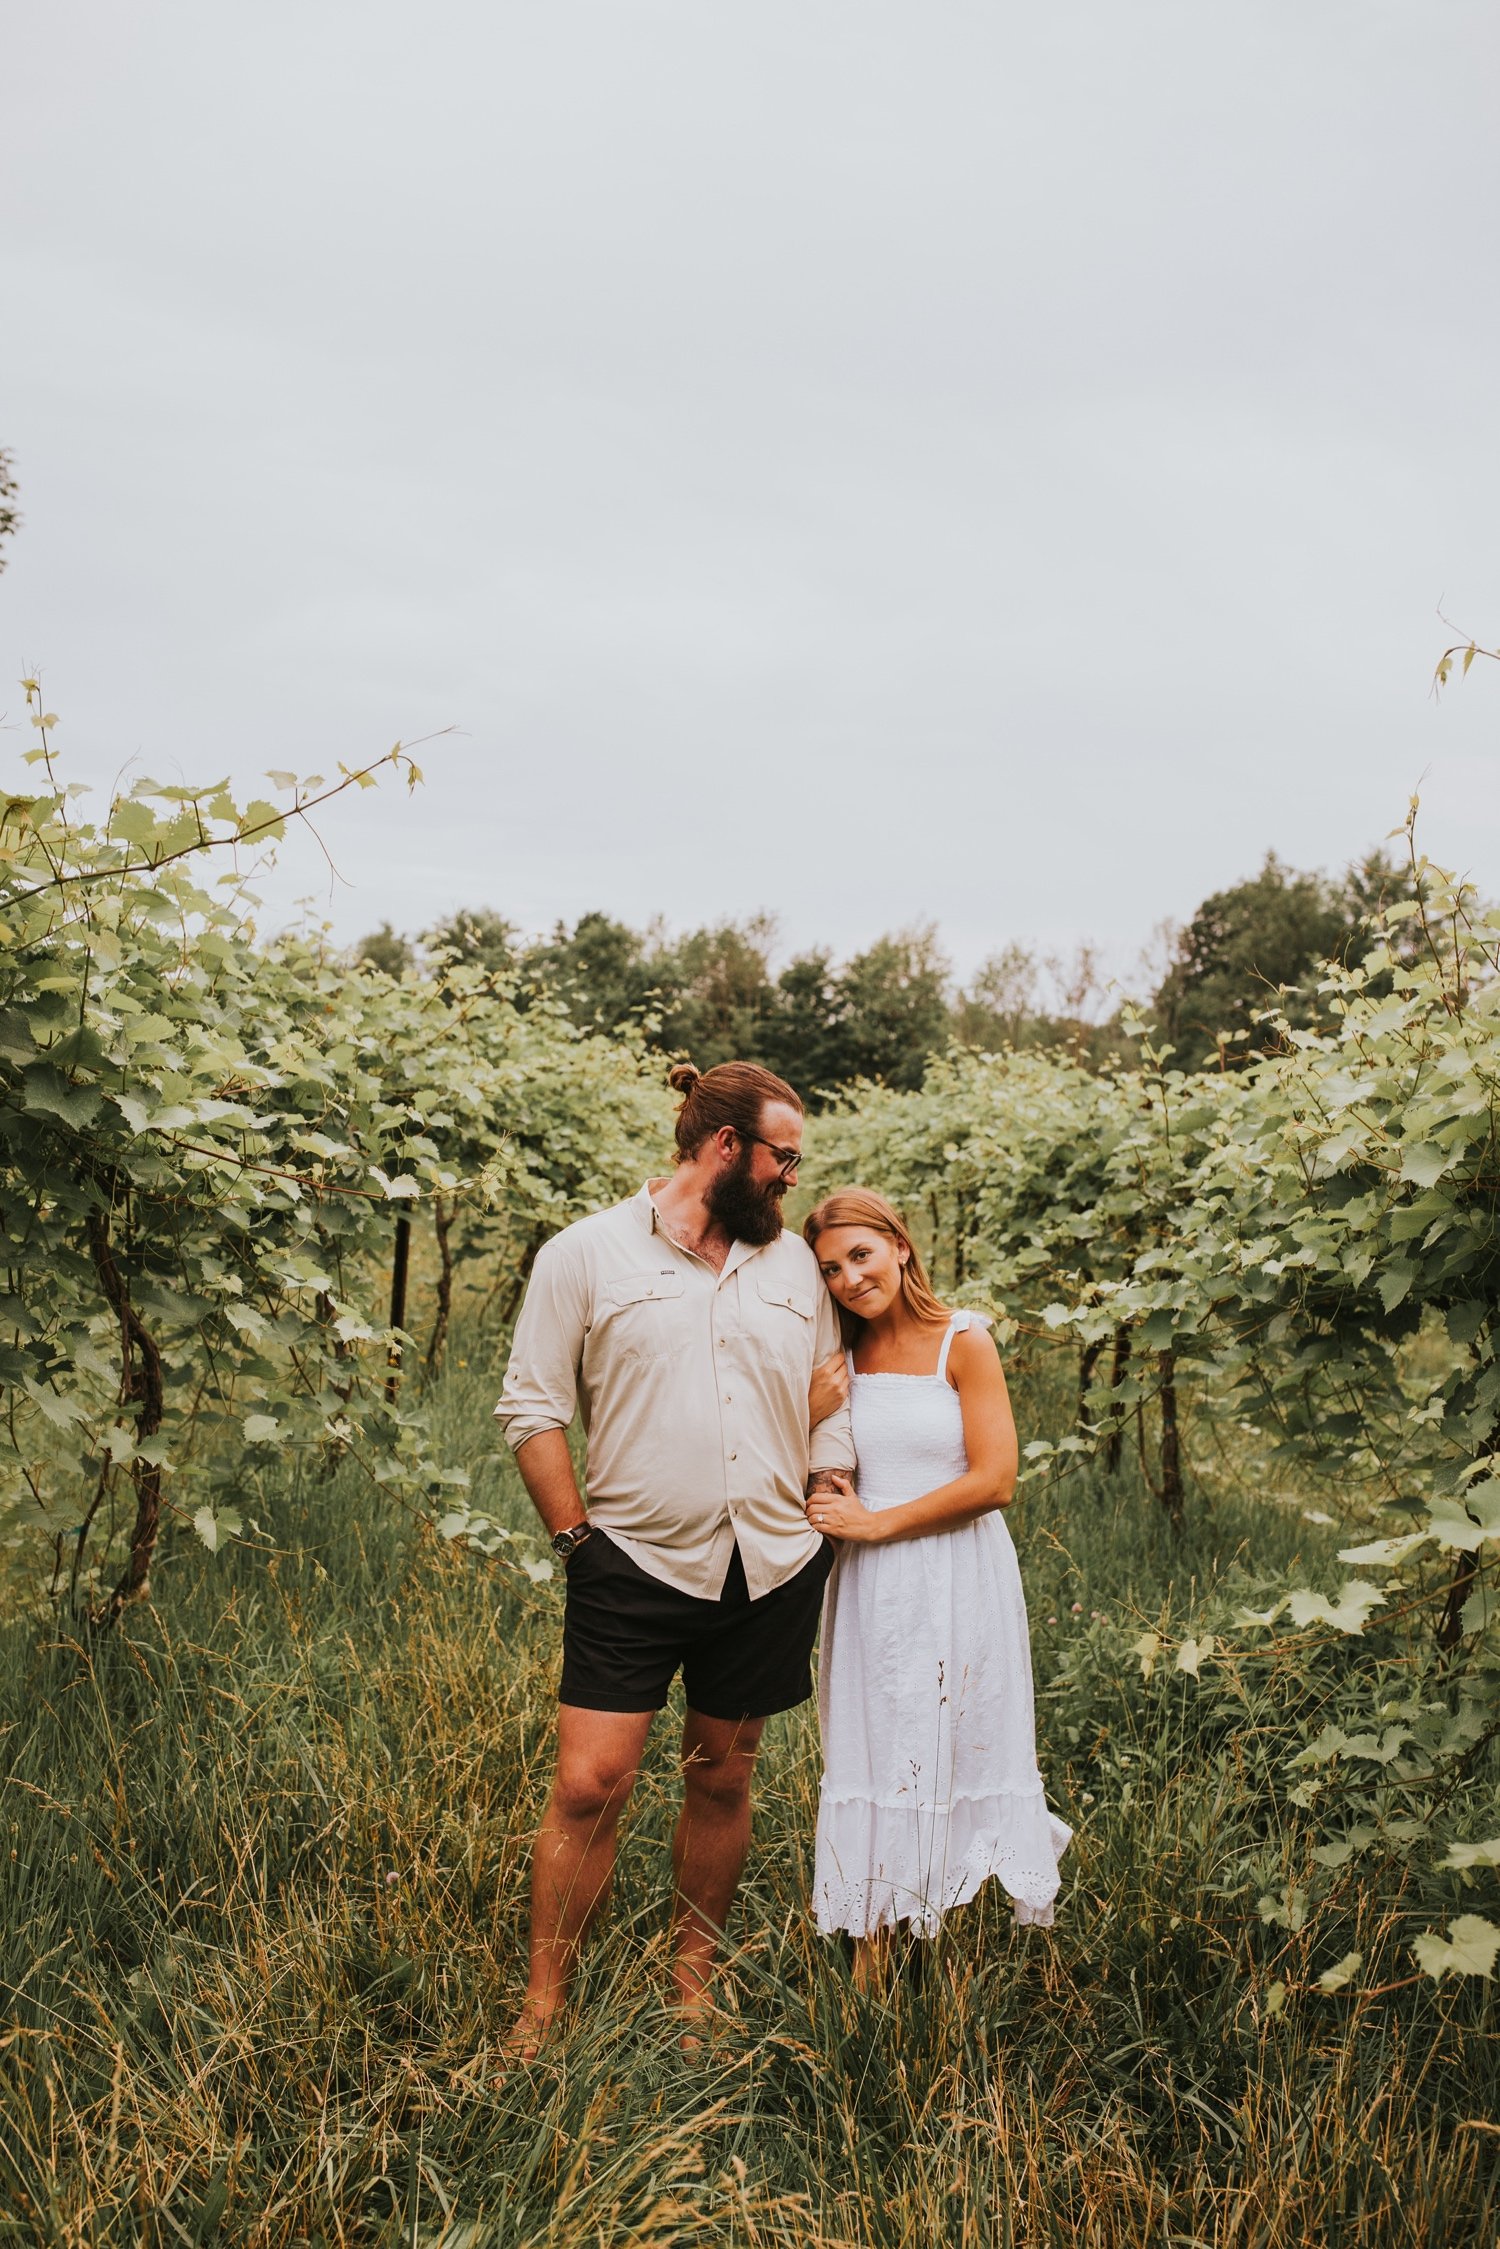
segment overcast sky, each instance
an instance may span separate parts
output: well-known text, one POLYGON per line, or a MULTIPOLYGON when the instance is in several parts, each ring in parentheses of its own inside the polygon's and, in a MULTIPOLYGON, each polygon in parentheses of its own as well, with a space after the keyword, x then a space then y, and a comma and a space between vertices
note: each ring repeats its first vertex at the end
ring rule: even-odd
POLYGON ((1500 644, 1500 302, 1493 265, 1500 178, 1500 13, 1491 0, 1135 0, 902 0, 428 0, 428 5, 39 0, 5 9, 3 444, 15 453, 25 518, 0 585, 0 677, 41 666, 72 772, 104 785, 129 761, 163 779, 321 770, 451 724, 415 800, 391 786, 327 815, 340 889, 311 845, 290 846, 267 894, 270 921, 308 892, 349 938, 387 918, 412 930, 465 903, 538 927, 592 908, 683 925, 770 909, 792 945, 852 950, 888 927, 936 919, 961 969, 1011 936, 1060 947, 1093 935, 1122 966, 1152 930, 1276 850, 1296 865, 1336 867, 1396 826, 1420 780, 1426 848, 1500 891, 1500 666, 1430 699, 1440 618, 1500 644))

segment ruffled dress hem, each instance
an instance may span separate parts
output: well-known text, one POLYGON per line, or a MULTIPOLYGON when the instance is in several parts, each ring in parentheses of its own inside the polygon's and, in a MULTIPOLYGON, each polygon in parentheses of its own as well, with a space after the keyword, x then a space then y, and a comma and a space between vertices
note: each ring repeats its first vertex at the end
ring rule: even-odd
POLYGON ((819 1826, 813 1894, 814 1921, 820 1933, 865 1937, 905 1923, 912 1935, 935 1936, 946 1913, 971 1901, 986 1880, 998 1878, 1009 1894, 1018 1925, 1050 1927, 1059 1884, 1058 1863, 1072 1838, 1072 1830, 1047 1809, 1042 1790, 957 1798, 941 1812, 846 1795, 824 1796, 819 1826), (851 1877, 843 1868, 870 1867, 874 1872, 851 1877))

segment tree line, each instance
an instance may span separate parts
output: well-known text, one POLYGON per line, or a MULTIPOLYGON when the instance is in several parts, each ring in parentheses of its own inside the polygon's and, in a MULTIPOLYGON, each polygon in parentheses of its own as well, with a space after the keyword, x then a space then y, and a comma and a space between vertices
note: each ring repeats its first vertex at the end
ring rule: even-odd
POLYGON ((416 942, 385 924, 356 945, 357 958, 395 975, 452 964, 483 968, 513 990, 521 1006, 536 997, 562 1007, 581 1030, 638 1036, 658 1051, 687 1053, 704 1068, 732 1057, 755 1059, 817 1098, 853 1081, 871 1079, 903 1091, 919 1087, 930 1059, 954 1046, 979 1052, 1060 1049, 1093 1070, 1138 1060, 1134 1013, 1142 1010, 1183 1067, 1238 1066, 1282 1037, 1274 1022, 1305 1028, 1318 1020, 1320 963, 1357 956, 1372 915, 1410 898, 1410 871, 1375 849, 1334 877, 1295 870, 1272 853, 1254 876, 1204 899, 1185 925, 1160 924, 1154 957, 1144 960, 1128 994, 1110 979, 1099 947, 1084 941, 1066 958, 1014 939, 990 954, 967 980, 958 980, 932 924, 889 933, 840 964, 827 946, 804 951, 776 967, 776 922, 765 914, 671 935, 659 921, 640 929, 595 910, 534 937, 493 909, 460 910, 416 942))

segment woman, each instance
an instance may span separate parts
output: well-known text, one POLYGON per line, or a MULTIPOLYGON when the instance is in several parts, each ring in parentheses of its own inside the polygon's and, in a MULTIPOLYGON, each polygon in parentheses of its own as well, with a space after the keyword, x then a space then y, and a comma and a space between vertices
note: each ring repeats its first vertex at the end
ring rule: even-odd
POLYGON ((982 1315, 949 1311, 937 1300, 903 1221, 881 1196, 854 1187, 822 1201, 803 1227, 840 1314, 847 1351, 859 1483, 842 1476, 807 1501, 811 1525, 838 1542, 838 1559, 826 1598, 818 1675, 825 1766, 817 1830, 814 1909, 819 1929, 856 1938, 856 1980, 867 1985, 876 1970, 878 1938, 901 1922, 928 1936, 992 1874, 1006 1886, 1019 1922, 1049 1924, 1069 1829, 1049 1814, 1036 1761, 1027 1620, 1015 1552, 1000 1513, 1014 1493, 1017 1442, 998 1354, 982 1315))

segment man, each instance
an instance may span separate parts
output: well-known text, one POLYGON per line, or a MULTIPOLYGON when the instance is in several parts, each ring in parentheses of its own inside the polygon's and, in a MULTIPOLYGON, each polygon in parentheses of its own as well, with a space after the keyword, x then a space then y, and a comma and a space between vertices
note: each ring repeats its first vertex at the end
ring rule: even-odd
POLYGON ((688 1706, 682 1742, 684 1797, 674 1841, 676 1996, 686 2019, 705 2011, 713 1965, 749 1841, 751 1771, 766 1717, 810 1695, 809 1658, 833 1548, 808 1526, 805 1493, 854 1463, 847 1403, 808 1432, 808 1393, 815 1362, 839 1346, 834 1310, 807 1244, 782 1232, 781 1203, 800 1162, 803 1107, 789 1084, 754 1064, 733 1062, 703 1073, 678 1064, 669 1079, 685 1096, 676 1124, 677 1170, 624 1203, 567 1227, 539 1252, 519 1319, 498 1413, 535 1506, 567 1573, 556 1776, 533 1856, 530 1977, 510 2051, 530 2058, 565 2001, 583 1936, 610 1889, 618 1821, 634 1783, 651 1723, 681 1667, 688 1706), (584 1509, 565 1436, 578 1404, 589 1446, 584 1509))

